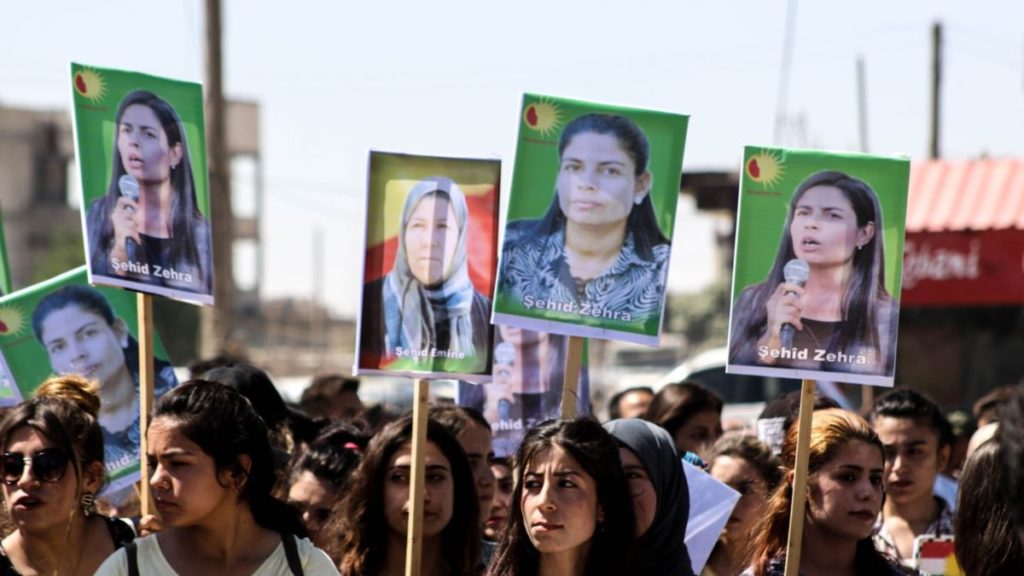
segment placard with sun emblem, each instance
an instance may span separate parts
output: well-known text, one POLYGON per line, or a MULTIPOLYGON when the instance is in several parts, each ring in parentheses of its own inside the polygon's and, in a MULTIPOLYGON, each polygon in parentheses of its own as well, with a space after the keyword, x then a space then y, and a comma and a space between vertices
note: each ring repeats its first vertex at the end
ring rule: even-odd
MULTIPOLYGON (((13 383, 16 397, 0 395, 0 406, 14 406, 22 398, 31 398, 39 385, 48 377, 55 374, 77 374, 96 381, 102 406, 99 419, 103 433, 107 482, 104 491, 110 493, 129 486, 139 479, 139 413, 138 409, 139 347, 133 329, 137 324, 136 296, 130 292, 113 288, 90 286, 84 265, 46 281, 15 292, 0 299, 0 348, 7 373, 0 373, 0 385, 5 377, 13 383)), ((158 335, 154 333, 155 393, 157 397, 177 385, 177 380, 158 335)))
POLYGON ((895 365, 910 162, 905 158, 774 148, 746 147, 744 156, 737 222, 727 372, 799 379, 816 379, 884 386, 892 386, 895 365))
POLYGON ((73 126, 82 194, 82 218, 90 283, 115 286, 200 304, 213 304, 213 264, 202 89, 202 85, 130 72, 71 64, 73 126))
POLYGON ((498 324, 565 335, 625 340, 648 345, 659 344, 669 263, 688 117, 684 115, 592 103, 526 93, 523 100, 515 162, 492 321, 498 324))

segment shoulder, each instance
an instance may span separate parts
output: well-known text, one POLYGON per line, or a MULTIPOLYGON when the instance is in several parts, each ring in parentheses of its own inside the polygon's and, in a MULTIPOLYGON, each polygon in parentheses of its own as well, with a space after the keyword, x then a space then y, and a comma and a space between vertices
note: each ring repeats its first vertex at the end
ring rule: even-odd
POLYGON ((295 537, 298 554, 305 576, 331 576, 339 574, 338 570, 327 554, 322 550, 316 547, 306 538, 301 538, 295 537))
POLYGON ((523 244, 532 244, 546 239, 552 235, 548 234, 539 235, 536 232, 540 220, 515 220, 508 223, 505 229, 504 244, 506 249, 514 249, 523 244))

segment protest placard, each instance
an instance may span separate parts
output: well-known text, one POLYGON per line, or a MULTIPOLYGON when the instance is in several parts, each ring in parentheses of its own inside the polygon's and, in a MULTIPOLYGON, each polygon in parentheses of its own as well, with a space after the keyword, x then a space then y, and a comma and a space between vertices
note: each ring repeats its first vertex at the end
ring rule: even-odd
POLYGON ((688 117, 680 115, 528 94, 524 96, 493 318, 495 323, 564 335, 624 340, 650 345, 658 344, 664 309, 665 289, 688 117))
POLYGON ((430 157, 378 152, 370 152, 363 287, 356 366, 356 372, 417 377, 459 378, 474 381, 490 377, 493 330, 489 318, 494 280, 500 173, 499 160, 430 157))
MULTIPOLYGON (((19 398, 31 398, 37 386, 52 374, 77 374, 96 381, 101 402, 99 421, 104 437, 104 455, 107 477, 104 493, 114 492, 129 485, 139 479, 140 460, 139 391, 139 343, 136 330, 137 322, 136 296, 124 290, 89 286, 85 266, 0 298, 0 350, 19 398)), ((161 344, 157 338, 155 360, 155 394, 160 395, 177 385, 177 379, 161 344)), ((14 405, 18 398, 4 398, 4 405, 14 405)))
MULTIPOLYGON (((502 458, 513 457, 527 430, 546 420, 560 417, 565 362, 568 351, 568 337, 532 331, 498 324, 495 328, 495 345, 493 355, 493 378, 491 382, 476 384, 460 381, 456 393, 456 403, 479 410, 491 425, 493 436, 493 449, 496 456, 502 458)), ((588 371, 584 368, 580 373, 576 406, 578 415, 590 414, 588 371)))
POLYGON ((156 77, 139 73, 71 64, 74 139, 82 193, 82 218, 90 283, 121 287, 199 304, 212 304, 214 279, 202 88, 199 84, 156 77))
POLYGON ((735 250, 727 372, 732 373, 891 386, 894 378, 909 169, 909 160, 856 154, 749 147, 745 148, 735 250))

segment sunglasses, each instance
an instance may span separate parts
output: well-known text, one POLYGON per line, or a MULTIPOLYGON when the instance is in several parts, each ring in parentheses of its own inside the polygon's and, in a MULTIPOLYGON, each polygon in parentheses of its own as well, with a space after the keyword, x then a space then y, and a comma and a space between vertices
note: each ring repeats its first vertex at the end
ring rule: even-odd
POLYGON ((19 452, 5 452, 0 457, 0 479, 5 485, 12 486, 18 483, 24 472, 25 466, 30 464, 33 476, 40 482, 49 483, 56 483, 61 481, 66 473, 69 460, 68 456, 62 451, 53 449, 47 449, 35 453, 31 456, 26 456, 19 452))

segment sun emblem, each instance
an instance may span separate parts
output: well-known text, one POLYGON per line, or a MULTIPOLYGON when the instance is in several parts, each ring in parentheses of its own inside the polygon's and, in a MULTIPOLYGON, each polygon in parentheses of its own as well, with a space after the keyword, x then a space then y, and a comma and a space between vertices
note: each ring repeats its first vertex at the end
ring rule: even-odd
POLYGON ((93 102, 99 102, 105 96, 106 90, 106 86, 103 77, 95 70, 86 68, 78 71, 74 74, 73 82, 74 88, 79 94, 93 102))
POLYGON ((523 119, 528 128, 538 132, 543 136, 547 136, 559 129, 562 119, 562 111, 557 105, 550 101, 545 99, 540 100, 529 104, 524 108, 523 119))
POLYGON ((18 308, 10 306, 0 307, 0 336, 13 336, 19 334, 25 327, 24 317, 22 313, 18 308))
POLYGON ((744 169, 748 178, 761 185, 766 189, 770 189, 782 179, 784 172, 781 158, 777 152, 761 151, 747 159, 744 169))

